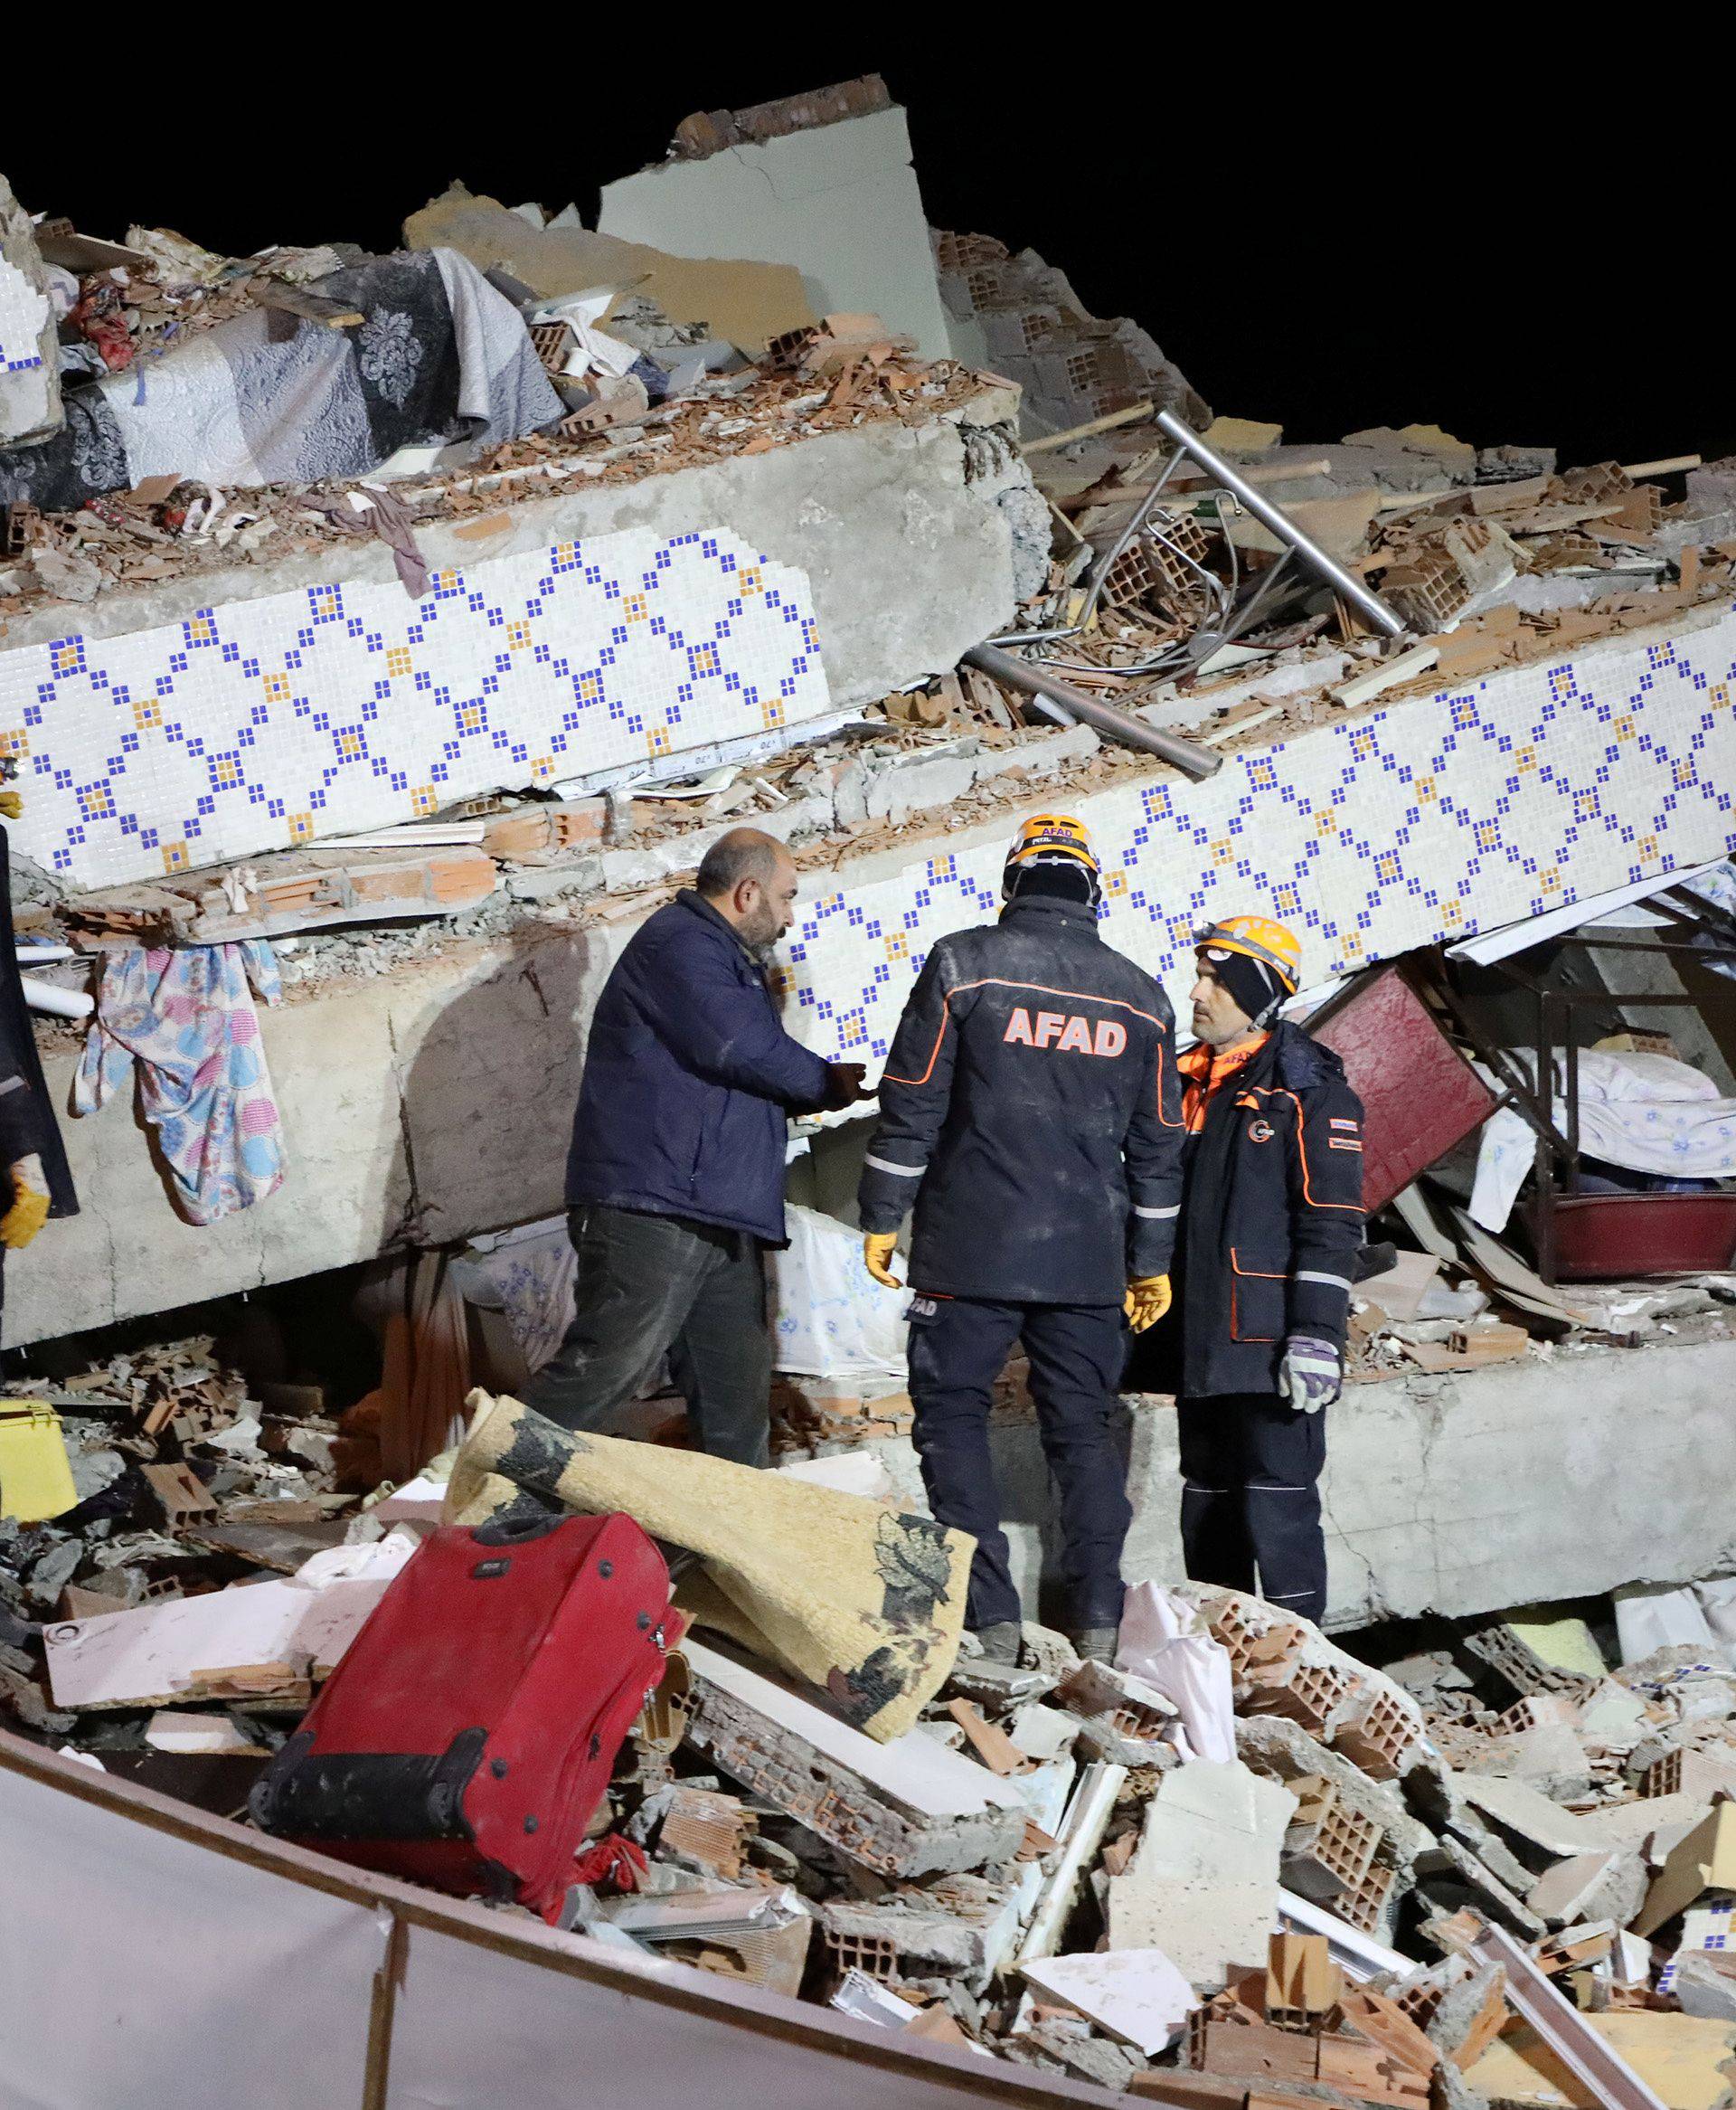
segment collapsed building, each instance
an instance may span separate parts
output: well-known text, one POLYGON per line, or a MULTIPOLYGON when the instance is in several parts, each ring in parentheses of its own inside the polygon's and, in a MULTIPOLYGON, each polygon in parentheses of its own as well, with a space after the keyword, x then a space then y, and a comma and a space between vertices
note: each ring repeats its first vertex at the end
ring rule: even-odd
MULTIPOLYGON (((834 1719, 791 1670, 690 1642, 691 1695, 646 1710, 610 1809, 650 1859, 639 1888, 579 1906, 587 1938, 822 2005, 923 2054, 903 2083, 960 2086, 974 2058, 1040 2099, 1588 2102, 1715 2103, 1736 2011, 1719 1958, 1736 1888, 1725 1812, 1736 1727, 1728 1587, 1736 1144, 1730 1026, 1736 467, 1697 460, 1582 466, 1415 424, 1308 443, 1212 407, 1134 322, 1095 318, 1043 259, 926 222, 902 113, 873 80, 683 124, 667 163, 606 187, 599 226, 455 187, 410 214, 392 257, 332 245, 225 259, 162 229, 108 241, 0 199, 0 756, 22 808, 9 832, 16 947, 80 1199, 10 1271, 4 1442, 65 1445, 63 1496, 0 1524, 0 1676, 11 1784, 61 1785, 81 1762, 228 1818, 441 1507, 474 1386, 508 1394, 559 1340, 571 1285, 559 1169, 590 1010, 625 939, 743 818, 791 844, 804 889, 779 977, 791 1031, 876 1070, 929 941, 995 913, 1005 841, 1024 812, 1065 803, 1103 851, 1106 936, 1181 995, 1202 923, 1257 907, 1303 933, 1308 986, 1291 1011, 1338 1050, 1368 1105, 1370 1244, 1326 1485, 1335 1642, 1250 1598, 1152 1588, 1147 1637, 1107 1671, 1042 1630, 1047 1481, 1019 1366, 1006 1371, 994 1434, 1037 1670, 959 1660, 915 1727, 884 1746, 834 1719)), ((798 1481, 920 1516, 898 1316, 851 1267, 860 1126, 826 1117, 793 1137, 794 1244, 778 1262, 777 1462, 798 1481)), ((1130 1579, 1177 1577, 1174 1416, 1129 1396, 1130 1579)), ((632 1433, 679 1442, 671 1395, 635 1405, 632 1433)))

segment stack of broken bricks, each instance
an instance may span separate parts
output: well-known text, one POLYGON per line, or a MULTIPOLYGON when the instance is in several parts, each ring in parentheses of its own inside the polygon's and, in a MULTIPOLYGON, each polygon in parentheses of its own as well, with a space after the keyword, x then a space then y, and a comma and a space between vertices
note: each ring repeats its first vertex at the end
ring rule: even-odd
MULTIPOLYGON (((914 1730, 883 1745, 846 1725, 821 1694, 692 1635, 624 1749, 592 1833, 624 1835, 645 1860, 571 1894, 578 1929, 876 2025, 1184 2110, 1304 2110, 1304 2105, 1714 2110, 1736 2022, 1736 1675, 1722 1650, 1672 1646, 1602 1673, 1590 1632, 1496 1620, 1380 1670, 1256 1595, 1186 1584, 1158 1592, 1179 1639, 1102 1664, 1032 1623, 1018 1668, 964 1650, 914 1730)), ((18 1546, 0 1652, 0 1702, 31 1732, 225 1813, 237 1810, 403 1556, 439 1514, 438 1488, 366 1507, 329 1492, 334 1436, 254 1402, 195 1342, 115 1362, 90 1380, 111 1425, 94 1492, 115 1486, 111 1515, 87 1504, 75 1533, 44 1526, 18 1546), (278 1594, 325 1588, 340 1574, 355 1603, 333 1598, 318 1654, 288 1658, 267 1642, 278 1594), (209 1634, 255 1636, 218 1659, 209 1634)))

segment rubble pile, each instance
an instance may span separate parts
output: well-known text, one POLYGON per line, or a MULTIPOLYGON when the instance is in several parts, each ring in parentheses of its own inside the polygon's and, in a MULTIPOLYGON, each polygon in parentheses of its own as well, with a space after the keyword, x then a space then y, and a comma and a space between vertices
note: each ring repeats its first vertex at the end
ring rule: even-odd
MULTIPOLYGON (((313 1555, 342 1543, 362 1502, 362 1492, 339 1490, 341 1480, 370 1485, 371 1446, 320 1411, 317 1387, 263 1385, 270 1403, 250 1396, 244 1378, 220 1360, 208 1336, 122 1353, 50 1390, 13 1380, 0 1395, 0 1433, 22 1443, 24 1433, 14 1420, 24 1400, 65 1456, 64 1508, 38 1520, 0 1522, 0 1619, 10 1640, 57 1621, 75 1621, 204 1595, 254 1573, 291 1574, 313 1555)), ((48 1703, 13 1649, 4 1669, 10 1706, 23 1722, 65 1736, 74 1724, 48 1703)), ((306 1696, 307 1664, 290 1682, 306 1696)))
POLYGON ((1339 648, 1343 664, 1276 708, 1241 712, 1220 731, 1259 730, 1267 740, 1334 713, 1418 694, 1647 622, 1728 591, 1736 544, 1729 467, 1688 457, 1628 468, 1612 462, 1555 473, 1552 450, 1473 449, 1433 428, 1366 433, 1314 450, 1278 444, 1278 430, 1219 420, 1230 438, 1262 441, 1224 453, 1329 554, 1373 585, 1413 632, 1400 649, 1362 635, 1360 621, 1286 559, 1283 545, 1206 477, 1165 466, 1167 449, 1085 438, 1061 453, 1033 459, 1039 482, 1079 536, 1091 590, 1071 616, 1086 627, 1046 652, 1086 686, 1148 704, 1241 686, 1254 657, 1266 676, 1339 648), (1671 504, 1656 477, 1686 474, 1687 497, 1671 504))
MULTIPOLYGON (((1115 1664, 1080 1659, 1058 1633, 1027 1623, 1019 1667, 964 1650, 914 1730, 882 1744, 849 1727, 826 1696, 690 1632, 623 1750, 568 1898, 565 1925, 929 2040, 1173 2103, 1238 2103, 1251 2093, 1368 2105, 1552 2101, 1532 2053, 1542 1997, 1556 2027, 1599 2037, 1684 2110, 1670 2062, 1723 2059, 1736 2044, 1736 1982, 1722 1954, 1736 1897, 1736 1688, 1729 1585, 1626 1594, 1613 1610, 1626 1648, 1683 1632, 1609 1670, 1582 1621, 1515 1613, 1378 1669, 1256 1597, 1203 1585, 1133 1587, 1115 1664)), ((345 1494, 338 1424, 253 1399, 202 1339, 115 1358, 58 1389, 78 1505, 49 1523, 6 1527, 0 1695, 14 1727, 225 1812, 241 1809, 250 1786, 441 1509, 444 1460, 403 1490, 345 1494)), ((909 1402, 808 1390, 803 1434, 824 1442, 864 1417, 895 1425, 909 1402)))
MULTIPOLYGON (((974 376, 952 361, 930 364, 899 357, 892 345, 851 339, 847 362, 826 374, 794 363, 694 377, 679 399, 637 405, 586 425, 577 412, 548 430, 495 443, 461 468, 410 473, 385 464, 379 472, 416 527, 444 522, 481 524, 514 497, 549 495, 572 480, 613 482, 750 455, 874 420, 937 417, 980 391, 974 376)), ((0 625, 50 600, 92 601, 107 587, 211 573, 213 589, 238 565, 256 564, 341 544, 352 533, 340 508, 353 478, 230 488, 194 478, 161 478, 91 498, 75 511, 48 512, 24 499, 8 506, 0 553, 0 625)))
MULTIPOLYGON (((54 311, 70 428, 46 445, 0 450, 0 632, 40 639, 57 610, 75 636, 124 595, 194 591, 220 607, 361 538, 385 542, 412 597, 429 577, 417 537, 437 529, 490 550, 524 500, 726 464, 864 428, 958 424, 967 468, 1010 531, 1014 591, 1007 636, 1082 694, 1225 751, 1300 731, 1729 592, 1736 535, 1730 465, 1675 461, 1560 469, 1550 448, 1469 445, 1431 425, 1374 429, 1317 446, 1285 443, 1280 427, 1219 415, 1133 322, 1092 317, 1058 270, 990 236, 922 230, 918 287, 878 258, 885 310, 813 311, 799 267, 665 251, 582 225, 573 209, 509 208, 458 185, 406 220, 404 250, 375 257, 344 241, 227 258, 174 231, 128 227, 124 242, 99 240, 46 214, 32 229, 54 311), (126 466, 161 396, 196 382, 181 354, 208 338, 231 364, 259 355, 262 329, 277 355, 325 367, 350 346, 371 389, 414 379, 401 432, 321 475, 317 432, 276 433, 222 476, 190 463, 133 478, 126 466), (1151 413, 1175 411, 1325 549, 1387 596, 1417 633, 1396 647, 1373 638, 1214 478, 1152 440, 1151 413), (122 377, 124 448, 91 406, 122 377)), ((797 844, 813 868, 895 844, 941 808, 956 828, 991 818, 1043 783, 1075 795, 1155 768, 1150 755, 1076 723, 1060 733, 1033 721, 1031 703, 967 661, 805 730, 771 722, 751 755, 681 768, 680 757, 442 801, 430 787, 410 822, 336 842, 234 857, 208 837, 147 883, 82 888, 20 862, 21 928, 74 954, 28 977, 48 1014, 84 1017, 93 954, 134 945, 280 944, 291 1001, 338 978, 389 972, 459 939, 589 917, 602 896, 648 905, 692 870, 715 830, 751 818, 797 844)), ((698 113, 676 130, 666 170, 699 185, 799 137, 820 153, 900 116, 876 76, 744 110, 698 113)), ((7 738, 0 771, 28 777, 27 729, 7 738)))

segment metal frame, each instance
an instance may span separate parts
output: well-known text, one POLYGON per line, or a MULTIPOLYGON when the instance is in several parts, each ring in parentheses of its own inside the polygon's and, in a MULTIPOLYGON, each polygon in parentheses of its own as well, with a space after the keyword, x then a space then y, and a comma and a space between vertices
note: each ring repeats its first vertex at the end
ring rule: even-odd
MULTIPOLYGON (((1586 1008, 1695 1009, 1692 997, 1680 993, 1628 993, 1567 986, 1519 964, 1528 956, 1522 951, 1490 967, 1533 1001, 1535 1067, 1529 1078, 1481 1031, 1468 1008, 1441 972, 1433 983, 1436 992, 1478 1055, 1500 1078, 1506 1088, 1502 1099, 1525 1119, 1536 1136, 1534 1227, 1537 1273, 1552 1287, 1557 1280, 1556 1206, 1562 1179, 1568 1195, 1579 1192, 1580 1158, 1579 1047, 1573 1035, 1576 1014, 1586 1008), (1556 1125, 1553 1083, 1557 1045, 1561 1048, 1565 1127, 1556 1125)), ((1703 965, 1720 960, 1736 964, 1736 934, 1711 945, 1622 934, 1591 937, 1580 931, 1547 941, 1560 957, 1610 951, 1687 958, 1703 965)), ((1653 896, 1647 904, 1660 908, 1682 928, 1705 930, 1707 922, 1675 903, 1653 896)))
MULTIPOLYGON (((1155 421, 1183 454, 1190 455, 1247 511, 1321 577, 1368 622, 1390 638, 1410 635, 1410 627, 1388 604, 1307 537, 1284 513, 1212 450, 1184 421, 1167 410, 1159 412, 1155 421)), ((1164 477, 1165 480, 1175 465, 1174 458, 1164 477)))

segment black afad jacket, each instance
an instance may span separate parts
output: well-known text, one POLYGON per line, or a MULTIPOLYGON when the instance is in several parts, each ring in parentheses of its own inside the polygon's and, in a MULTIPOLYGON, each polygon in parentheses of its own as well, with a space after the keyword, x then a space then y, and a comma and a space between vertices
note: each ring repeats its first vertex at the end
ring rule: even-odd
POLYGON ((879 1091, 881 1113, 859 1187, 860 1222, 866 1232, 893 1231, 915 1205, 910 1281, 917 1292, 992 1301, 1118 1304, 1129 1278, 1167 1272, 1181 1196, 1182 1124, 1170 1005, 1157 983, 1098 937, 1095 913, 1082 904, 1041 897, 1008 904, 997 924, 946 935, 932 946, 900 1023, 879 1091))
POLYGON ((1354 1260, 1362 1242, 1363 1104, 1345 1081, 1340 1058, 1291 1023, 1280 1021, 1263 1047, 1214 1093, 1199 1132, 1188 1139, 1180 1235, 1181 1260, 1174 1306, 1153 1337, 1157 1369, 1139 1380, 1189 1396, 1275 1392, 1286 1339, 1297 1333, 1344 1346, 1354 1260))

